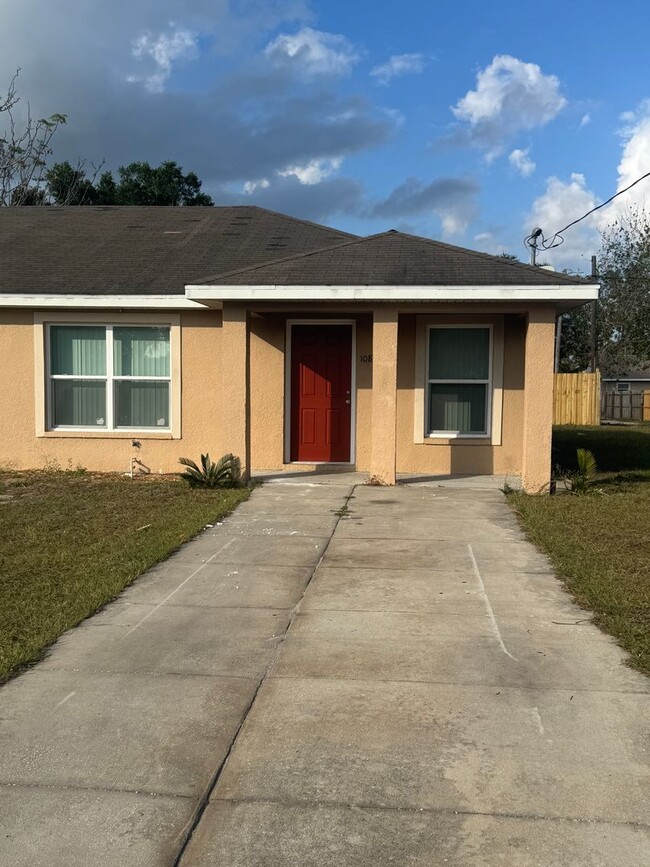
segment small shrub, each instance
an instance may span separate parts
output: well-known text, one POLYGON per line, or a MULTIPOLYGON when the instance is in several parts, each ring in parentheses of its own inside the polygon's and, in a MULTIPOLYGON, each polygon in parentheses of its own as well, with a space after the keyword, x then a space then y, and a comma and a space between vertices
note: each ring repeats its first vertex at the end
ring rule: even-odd
POLYGON ((180 475, 193 487, 214 488, 233 488, 241 485, 241 466, 240 459, 232 454, 225 454, 216 462, 212 462, 208 453, 200 457, 201 467, 189 458, 180 458, 179 463, 188 469, 180 475))
POLYGON ((578 471, 567 475, 567 481, 570 492, 579 495, 583 495, 589 492, 592 486, 598 471, 596 461, 592 452, 586 449, 580 448, 576 452, 578 471))

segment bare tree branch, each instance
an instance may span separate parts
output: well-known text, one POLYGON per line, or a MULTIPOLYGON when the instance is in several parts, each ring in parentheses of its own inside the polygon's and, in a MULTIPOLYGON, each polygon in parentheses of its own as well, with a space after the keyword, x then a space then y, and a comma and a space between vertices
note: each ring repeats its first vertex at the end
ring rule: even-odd
POLYGON ((46 118, 34 119, 28 102, 25 118, 20 122, 17 117, 16 107, 20 101, 17 91, 17 81, 20 70, 17 70, 11 80, 5 96, 0 96, 0 206, 44 203, 45 199, 43 184, 46 167, 46 159, 52 152, 51 143, 57 129, 68 120, 65 115, 56 113, 46 118))

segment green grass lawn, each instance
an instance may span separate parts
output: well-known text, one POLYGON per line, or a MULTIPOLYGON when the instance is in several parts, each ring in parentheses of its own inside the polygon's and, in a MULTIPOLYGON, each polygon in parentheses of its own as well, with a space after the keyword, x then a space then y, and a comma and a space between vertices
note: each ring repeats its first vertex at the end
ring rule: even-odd
POLYGON ((620 426, 604 425, 597 427, 580 427, 562 426, 554 428, 553 441, 553 464, 571 470, 576 468, 576 448, 586 448, 594 452, 600 472, 617 472, 632 470, 650 470, 650 423, 620 426))
POLYGON ((582 497, 561 493, 551 497, 510 494, 510 500, 530 538, 549 555, 565 584, 579 603, 595 612, 595 620, 605 630, 614 636, 630 654, 632 665, 650 675, 650 425, 578 428, 560 427, 554 433, 554 462, 568 469, 575 468, 575 449, 582 447, 593 451, 601 472, 594 486, 595 492, 582 497))
POLYGON ((141 574, 211 522, 224 516, 249 494, 247 490, 193 490, 183 481, 172 479, 131 479, 117 476, 58 472, 18 473, 0 472, 0 682, 25 664, 34 660, 62 633, 97 610, 141 574))

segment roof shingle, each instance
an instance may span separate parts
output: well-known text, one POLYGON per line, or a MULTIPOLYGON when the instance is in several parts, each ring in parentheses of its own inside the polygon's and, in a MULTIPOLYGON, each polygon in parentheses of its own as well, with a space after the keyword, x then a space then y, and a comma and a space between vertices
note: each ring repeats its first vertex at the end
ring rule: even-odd
POLYGON ((490 286, 579 284, 584 282, 581 278, 524 264, 516 261, 390 230, 386 232, 364 238, 349 239, 328 248, 285 257, 260 265, 247 267, 200 280, 198 284, 223 285, 298 285, 421 286, 490 286))
POLYGON ((356 237, 347 233, 252 206, 213 207, 18 207, 0 208, 0 294, 184 294, 185 285, 206 275, 259 264, 276 258, 321 248, 356 237))

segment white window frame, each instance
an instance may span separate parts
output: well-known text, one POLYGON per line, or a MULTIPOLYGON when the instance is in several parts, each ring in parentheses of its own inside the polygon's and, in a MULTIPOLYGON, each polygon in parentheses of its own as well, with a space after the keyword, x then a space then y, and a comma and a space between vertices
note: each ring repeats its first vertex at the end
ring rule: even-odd
POLYGON ((111 433, 156 432, 162 434, 170 434, 173 429, 174 398, 172 385, 173 361, 172 323, 122 322, 92 322, 53 321, 46 323, 45 336, 45 381, 46 429, 51 432, 64 431, 111 433), (170 374, 166 376, 127 376, 114 374, 114 352, 113 327, 166 328, 169 334, 169 366, 170 374), (104 328, 106 339, 106 375, 102 376, 51 373, 51 327, 83 326, 104 328), (168 383, 169 397, 168 403, 169 411, 168 425, 163 426, 114 426, 115 398, 115 383, 119 381, 164 381, 168 383), (75 380, 105 382, 106 386, 106 412, 105 425, 84 426, 64 425, 53 425, 53 381, 66 380, 75 380))
POLYGON ((491 439, 492 423, 493 367, 494 345, 494 327, 491 323, 471 324, 440 324, 428 324, 426 331, 426 344, 425 349, 426 357, 425 402, 425 437, 431 439, 472 439, 487 440, 491 439), (478 329, 487 330, 489 335, 488 354, 488 379, 447 379, 431 378, 430 363, 430 345, 431 331, 440 329, 478 329), (446 430, 430 430, 429 426, 430 412, 430 384, 451 384, 456 385, 469 384, 486 386, 486 401, 485 424, 484 432, 467 432, 446 430))

